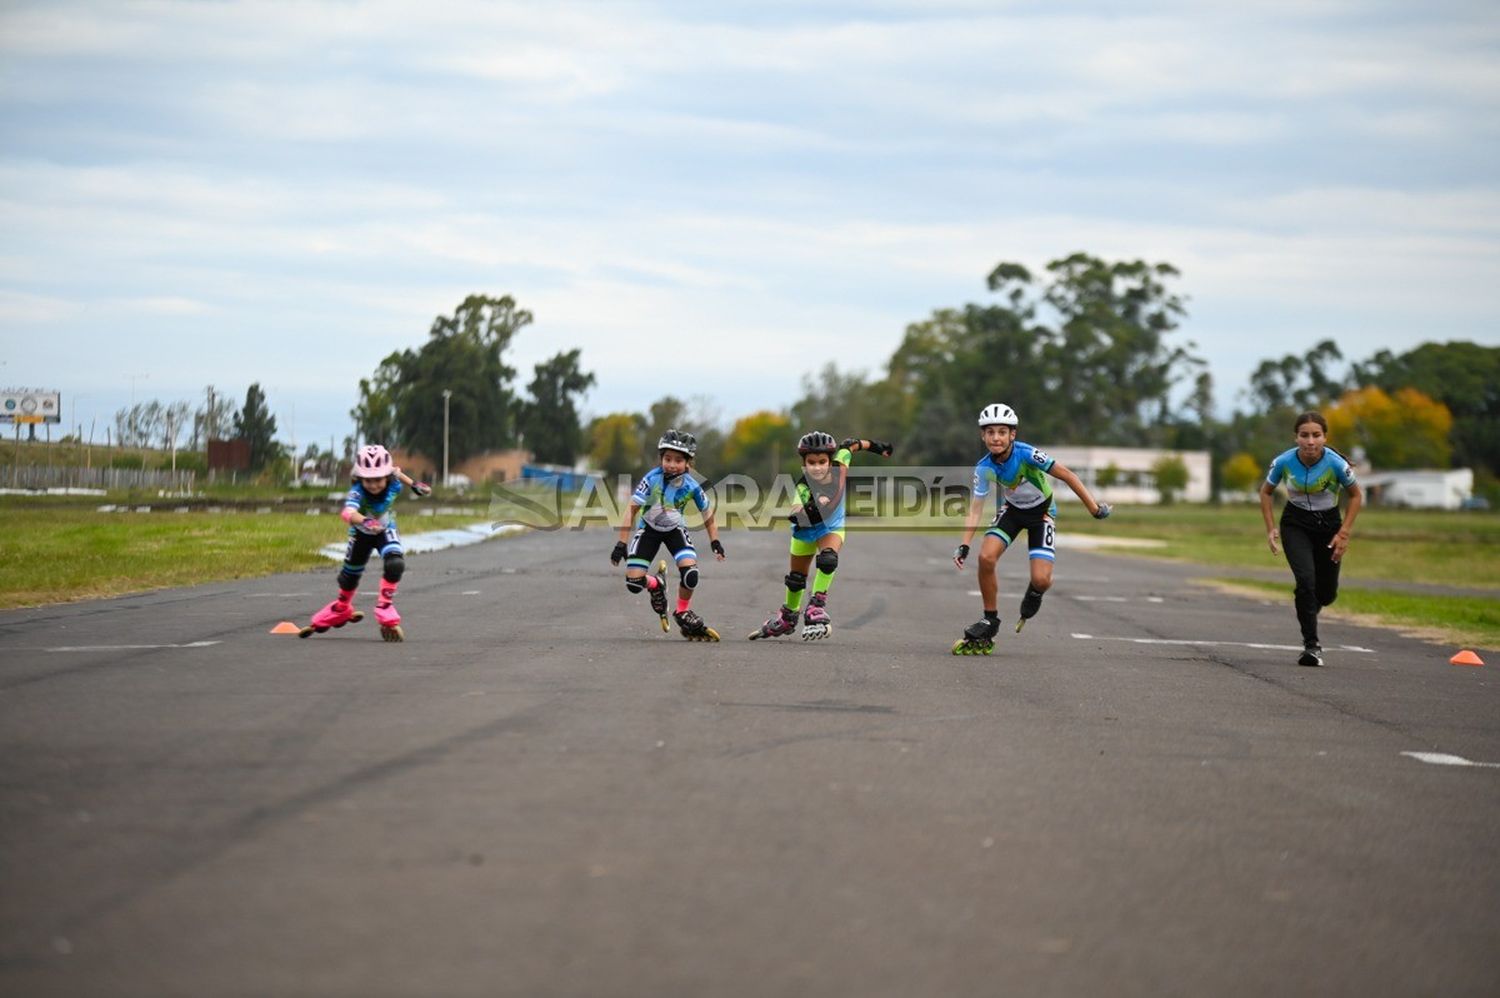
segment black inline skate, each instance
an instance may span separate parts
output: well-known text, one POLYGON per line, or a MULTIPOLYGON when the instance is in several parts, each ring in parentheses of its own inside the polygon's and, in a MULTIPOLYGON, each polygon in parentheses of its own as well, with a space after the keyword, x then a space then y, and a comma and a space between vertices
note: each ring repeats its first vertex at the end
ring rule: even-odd
POLYGON ((995 647, 994 638, 999 629, 999 620, 986 617, 969 626, 964 632, 964 636, 952 646, 952 655, 990 655, 995 647))
POLYGON ((666 576, 667 564, 665 560, 661 560, 658 565, 654 576, 658 583, 657 588, 647 590, 651 608, 659 617, 661 627, 664 633, 669 632, 668 609, 668 598, 666 586, 666 576))
POLYGON ((716 631, 706 625, 702 618, 689 608, 677 612, 673 615, 678 625, 680 632, 685 639, 693 641, 702 641, 717 642, 721 639, 716 631))
POLYGON ((1019 633, 1027 621, 1039 611, 1044 593, 1029 585, 1020 606, 1020 617, 1017 622, 1015 630, 1019 633))

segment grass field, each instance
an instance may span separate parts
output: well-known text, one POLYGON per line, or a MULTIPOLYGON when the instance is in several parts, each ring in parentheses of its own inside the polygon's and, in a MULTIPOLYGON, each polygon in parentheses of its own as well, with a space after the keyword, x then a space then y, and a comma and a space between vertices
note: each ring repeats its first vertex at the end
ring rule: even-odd
MULTIPOLYGON (((1500 600, 1500 513, 1367 509, 1357 519, 1341 577, 1346 582, 1361 579, 1494 588, 1500 600)), ((1062 507, 1060 532, 1159 540, 1164 546, 1148 551, 1149 555, 1231 568, 1286 569, 1284 558, 1269 551, 1258 506, 1218 506, 1123 507, 1106 521, 1094 521, 1077 504, 1062 507)))
MULTIPOLYGON (((1363 588, 1341 583, 1337 602, 1323 611, 1321 616, 1395 628, 1419 637, 1468 648, 1500 648, 1500 599, 1480 597, 1435 595, 1363 588)), ((1209 581, 1225 591, 1277 598, 1286 603, 1288 614, 1292 612, 1290 578, 1285 584, 1239 578, 1216 578, 1209 581)))
MULTIPOLYGON (((337 564, 317 553, 324 545, 344 542, 346 525, 332 512, 311 516, 300 513, 208 512, 97 513, 97 503, 55 502, 0 497, 0 521, 5 525, 0 540, 0 608, 22 607, 314 568, 333 570, 337 564)), ((485 519, 483 513, 423 516, 403 502, 399 522, 403 534, 457 527, 485 519)))

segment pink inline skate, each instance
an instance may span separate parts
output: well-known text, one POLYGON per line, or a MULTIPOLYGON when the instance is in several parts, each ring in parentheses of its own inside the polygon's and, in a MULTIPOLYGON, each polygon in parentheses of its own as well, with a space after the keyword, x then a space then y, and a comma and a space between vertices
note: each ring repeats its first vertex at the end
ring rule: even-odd
POLYGON ((314 632, 323 633, 332 628, 340 628, 348 623, 357 622, 363 619, 363 613, 354 609, 352 603, 354 591, 340 591, 339 597, 314 614, 310 623, 299 630, 299 637, 304 638, 311 636, 314 632))
POLYGON ((393 603, 393 598, 397 590, 397 584, 382 580, 377 601, 374 606, 374 614, 379 625, 382 639, 388 642, 400 642, 404 640, 404 633, 401 627, 401 618, 393 603))
POLYGON ((798 613, 783 606, 755 631, 748 636, 750 640, 788 635, 795 631, 798 618, 798 613))
POLYGON ((832 621, 826 609, 827 592, 818 592, 811 596, 803 617, 803 627, 802 636, 804 640, 815 640, 827 637, 831 630, 832 621))

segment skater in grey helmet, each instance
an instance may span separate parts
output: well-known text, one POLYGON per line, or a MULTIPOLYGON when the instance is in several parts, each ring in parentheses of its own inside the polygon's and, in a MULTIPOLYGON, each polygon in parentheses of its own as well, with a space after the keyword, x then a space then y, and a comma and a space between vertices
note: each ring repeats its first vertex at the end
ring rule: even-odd
POLYGON ((1016 632, 1039 610, 1042 598, 1053 582, 1056 505, 1050 478, 1056 478, 1068 485, 1097 520, 1110 516, 1110 507, 1095 500, 1076 474, 1034 446, 1017 439, 1018 416, 1007 404, 995 403, 986 406, 977 417, 980 434, 988 452, 975 466, 970 507, 961 541, 953 554, 953 562, 961 571, 970 555, 970 543, 978 527, 992 484, 998 488, 998 510, 980 545, 977 573, 983 606, 983 618, 967 628, 952 648, 952 654, 991 654, 999 627, 997 563, 1001 556, 1024 530, 1027 536, 1030 564, 1030 584, 1022 600, 1016 632))
POLYGON ((827 610, 827 600, 845 537, 845 491, 847 470, 855 451, 869 451, 889 458, 893 453, 893 445, 885 441, 851 438, 838 442, 827 432, 812 431, 800 437, 797 446, 804 470, 797 483, 798 507, 787 514, 792 526, 788 574, 785 578, 785 597, 781 606, 748 638, 752 640, 789 635, 795 630, 810 569, 816 569, 806 611, 802 614, 803 640, 817 640, 830 636, 833 622, 827 610))
POLYGON ((634 594, 646 590, 653 610, 659 617, 663 631, 669 631, 667 615, 666 561, 662 560, 654 573, 650 571, 653 559, 663 544, 674 559, 679 573, 678 599, 673 617, 684 639, 699 641, 719 641, 719 635, 689 606, 700 580, 697 556, 683 513, 690 502, 704 515, 704 526, 716 559, 723 561, 726 552, 719 538, 715 518, 704 490, 689 472, 698 444, 693 434, 669 428, 658 441, 659 465, 645 474, 635 489, 610 560, 615 565, 626 559, 626 589, 634 594))

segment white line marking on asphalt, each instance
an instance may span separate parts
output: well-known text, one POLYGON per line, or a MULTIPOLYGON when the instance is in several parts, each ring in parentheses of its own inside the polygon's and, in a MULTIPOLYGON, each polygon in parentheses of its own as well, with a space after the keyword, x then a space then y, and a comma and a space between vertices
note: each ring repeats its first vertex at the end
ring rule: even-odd
POLYGON ((471 596, 476 596, 481 594, 480 591, 474 590, 464 591, 460 595, 471 596))
POLYGON ((200 648, 220 644, 218 640, 210 640, 178 644, 143 644, 121 645, 69 646, 48 647, 42 650, 49 652, 79 652, 168 649, 200 648))
MULTIPOLYGON (((1302 645, 1294 645, 1214 640, 1139 638, 1132 638, 1112 636, 1102 636, 1074 632, 1071 637, 1082 640, 1120 641, 1141 644, 1206 646, 1225 645, 1258 649, 1301 651, 1302 645)), ((1341 651, 1370 654, 1375 654, 1374 649, 1350 645, 1328 645, 1327 649, 1341 651)))
POLYGON ((304 592, 295 592, 291 593, 256 593, 244 594, 248 598, 278 598, 305 597, 313 594, 304 592))
POLYGON ((1402 751, 1401 755, 1410 757, 1422 762, 1436 765, 1463 766, 1481 768, 1500 768, 1500 763, 1492 763, 1471 761, 1463 757, 1449 754, 1424 752, 1402 751))

